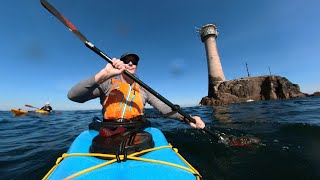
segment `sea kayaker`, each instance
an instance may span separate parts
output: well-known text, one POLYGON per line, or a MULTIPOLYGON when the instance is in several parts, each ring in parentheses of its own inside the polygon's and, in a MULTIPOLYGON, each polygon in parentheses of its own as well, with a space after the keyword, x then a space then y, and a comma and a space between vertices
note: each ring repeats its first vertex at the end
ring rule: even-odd
MULTIPOLYGON (((102 112, 104 121, 112 120, 121 118, 126 119, 130 119, 144 114, 144 108, 146 103, 148 103, 167 117, 183 120, 183 116, 176 112, 173 112, 171 108, 142 87, 141 87, 123 72, 126 70, 135 75, 140 56, 130 53, 126 53, 121 56, 120 59, 112 58, 112 64, 109 63, 95 75, 87 79, 81 81, 73 87, 71 89, 68 93, 68 98, 75 102, 83 103, 89 100, 94 99, 99 97, 102 108, 102 112), (119 75, 119 78, 115 77, 119 75)), ((195 128, 205 128, 205 123, 197 116, 191 116, 195 119, 196 123, 190 123, 191 126, 195 128)))
POLYGON ((46 102, 44 106, 41 108, 40 109, 40 110, 49 111, 47 112, 52 112, 53 108, 52 110, 52 107, 51 107, 49 102, 46 102))

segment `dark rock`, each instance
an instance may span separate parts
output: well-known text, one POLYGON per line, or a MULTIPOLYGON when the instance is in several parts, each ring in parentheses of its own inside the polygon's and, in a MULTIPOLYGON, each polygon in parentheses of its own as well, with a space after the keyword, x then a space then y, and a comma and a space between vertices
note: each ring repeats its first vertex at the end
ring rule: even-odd
POLYGON ((320 92, 315 92, 311 95, 309 96, 320 96, 320 92))
POLYGON ((312 95, 315 96, 320 96, 320 92, 316 92, 312 95))
POLYGON ((209 90, 208 96, 202 98, 199 105, 209 106, 216 105, 222 105, 226 104, 244 102, 266 100, 289 99, 291 98, 306 97, 306 94, 300 92, 300 88, 298 84, 293 84, 287 79, 283 77, 277 76, 258 76, 252 77, 238 79, 234 80, 224 81, 220 81, 210 85, 209 90))
POLYGON ((302 93, 307 97, 311 97, 313 94, 312 95, 307 93, 302 93))

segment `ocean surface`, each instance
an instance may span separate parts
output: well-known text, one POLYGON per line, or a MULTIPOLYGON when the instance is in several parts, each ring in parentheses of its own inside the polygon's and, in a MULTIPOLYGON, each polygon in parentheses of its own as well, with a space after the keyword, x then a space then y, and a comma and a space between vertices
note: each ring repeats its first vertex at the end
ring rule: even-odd
MULTIPOLYGON (((170 143, 179 149, 179 153, 187 159, 200 173, 206 179, 320 179, 320 97, 315 97, 272 101, 251 102, 214 107, 194 107, 182 108, 186 113, 201 116, 210 130, 217 130, 226 134, 236 136, 249 135, 261 139, 262 144, 248 147, 229 147, 217 142, 209 135, 199 130, 193 129, 177 120, 161 118, 150 118, 152 126, 162 130, 170 143)), ((59 111, 49 115, 31 114, 20 116, 15 116, 9 111, 0 111, 0 179, 41 179, 55 163, 56 159, 66 152, 73 141, 82 131, 86 130, 93 117, 102 115, 99 110, 89 110, 87 111, 59 111)), ((146 116, 158 116, 157 112, 152 109, 146 109, 146 116)))

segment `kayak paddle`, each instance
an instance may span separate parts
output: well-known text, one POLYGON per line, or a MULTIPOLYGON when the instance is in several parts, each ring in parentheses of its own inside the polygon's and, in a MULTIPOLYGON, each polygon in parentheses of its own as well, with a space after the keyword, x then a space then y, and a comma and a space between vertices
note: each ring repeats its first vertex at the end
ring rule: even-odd
POLYGON ((35 107, 27 104, 24 106, 31 108, 39 109, 41 108, 35 107))
MULTIPOLYGON (((112 59, 95 46, 95 45, 88 41, 86 37, 64 16, 48 2, 45 0, 40 0, 41 4, 51 13, 57 18, 72 32, 84 43, 86 47, 87 47, 93 51, 101 57, 108 62, 112 64, 112 59)), ((187 123, 191 122, 195 124, 196 124, 195 120, 188 114, 187 114, 181 110, 179 106, 172 103, 165 98, 150 87, 143 82, 137 77, 129 72, 130 71, 125 70, 124 73, 125 74, 156 97, 170 107, 173 111, 177 112, 183 116, 184 116, 184 121, 187 123)), ((227 136, 224 134, 217 131, 211 131, 206 127, 201 130, 211 135, 218 141, 228 145, 229 141, 227 136)))

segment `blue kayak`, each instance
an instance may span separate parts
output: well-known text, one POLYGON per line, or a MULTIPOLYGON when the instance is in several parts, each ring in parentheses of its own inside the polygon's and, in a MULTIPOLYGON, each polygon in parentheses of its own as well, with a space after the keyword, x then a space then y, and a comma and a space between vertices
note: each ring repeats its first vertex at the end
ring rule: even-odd
POLYGON ((116 156, 111 154, 106 154, 90 153, 89 151, 93 138, 98 135, 98 131, 92 130, 87 130, 81 133, 75 140, 70 147, 69 150, 58 159, 55 166, 51 169, 43 179, 102 179, 123 180, 140 179, 138 180, 163 179, 174 179, 193 180, 201 178, 200 174, 179 154, 177 149, 173 148, 167 141, 162 132, 156 128, 149 127, 143 130, 151 134, 154 142, 154 148, 144 150, 128 155, 126 161, 117 162, 116 156), (101 156, 99 158, 94 156, 101 156))

